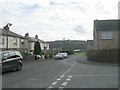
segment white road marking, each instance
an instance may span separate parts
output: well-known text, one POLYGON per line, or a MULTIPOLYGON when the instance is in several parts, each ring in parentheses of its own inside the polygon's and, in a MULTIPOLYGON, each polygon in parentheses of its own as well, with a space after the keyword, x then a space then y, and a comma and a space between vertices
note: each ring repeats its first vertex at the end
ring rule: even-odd
POLYGON ((53 88, 53 86, 49 86, 48 89, 51 88, 53 88))
POLYGON ((65 88, 63 87, 59 87, 59 89, 57 90, 63 90, 65 88))
POLYGON ((61 78, 65 76, 63 75, 59 77, 61 77, 61 78))
POLYGON ((52 84, 53 86, 57 84, 59 82, 55 81, 57 82, 53 82, 52 84))
POLYGON ((66 86, 68 82, 64 82, 63 81, 62 86, 66 86))
POLYGON ((73 76, 71 75, 67 77, 71 78, 73 76))
POLYGON ((70 78, 67 78, 66 81, 70 81, 70 78))
POLYGON ((65 73, 64 72, 62 76, 59 77, 64 77, 66 73, 70 71, 74 66, 76 63, 76 61, 65 73))
MULTIPOLYGON (((51 86, 47 87, 49 88, 53 88, 54 85, 55 86, 58 82, 56 82, 62 80, 60 79, 64 77, 66 73, 70 71, 74 66, 76 63, 74 63, 67 71, 60 76, 60 78, 56 79, 57 81, 52 83, 52 84, 53 86, 51 86)), ((62 86, 66 86, 68 82, 64 82, 63 81, 62 86)), ((66 81, 70 81, 70 79, 72 76, 67 76, 70 78, 67 79, 66 80, 66 81)))
POLYGON ((69 72, 74 66, 76 63, 74 63, 65 73, 69 72))
POLYGON ((61 79, 62 78, 58 78, 57 81, 60 81, 61 79))

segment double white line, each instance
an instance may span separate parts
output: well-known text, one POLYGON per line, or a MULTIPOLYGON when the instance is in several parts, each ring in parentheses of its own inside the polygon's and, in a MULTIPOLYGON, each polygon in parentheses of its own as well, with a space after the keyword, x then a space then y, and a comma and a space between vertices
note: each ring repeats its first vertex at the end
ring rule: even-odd
MULTIPOLYGON (((61 78, 63 78, 67 72, 68 72, 75 66, 76 62, 70 67, 70 68, 57 79, 55 79, 57 80, 53 82, 52 85, 47 88, 47 90, 49 90, 55 86, 58 82, 59 80, 60 82, 61 78)), ((68 77, 65 82, 62 83, 61 87, 58 88, 64 88, 64 86, 65 86, 69 83, 67 82, 71 80, 69 79, 73 76, 68 76, 68 77)))

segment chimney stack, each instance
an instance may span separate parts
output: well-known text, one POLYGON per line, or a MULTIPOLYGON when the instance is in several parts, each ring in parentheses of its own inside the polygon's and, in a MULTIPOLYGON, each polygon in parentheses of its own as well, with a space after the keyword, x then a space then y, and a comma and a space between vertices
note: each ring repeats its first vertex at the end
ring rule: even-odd
POLYGON ((38 35, 35 35, 35 39, 38 39, 38 35))
POLYGON ((25 37, 29 37, 29 33, 27 33, 26 32, 25 37))

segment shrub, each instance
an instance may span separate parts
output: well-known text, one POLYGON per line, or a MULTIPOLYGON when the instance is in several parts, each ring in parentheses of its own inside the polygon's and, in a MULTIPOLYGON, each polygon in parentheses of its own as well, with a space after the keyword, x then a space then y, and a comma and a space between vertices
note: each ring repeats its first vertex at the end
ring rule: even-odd
POLYGON ((34 47, 34 53, 32 54, 39 55, 41 54, 41 49, 39 41, 36 41, 34 47))

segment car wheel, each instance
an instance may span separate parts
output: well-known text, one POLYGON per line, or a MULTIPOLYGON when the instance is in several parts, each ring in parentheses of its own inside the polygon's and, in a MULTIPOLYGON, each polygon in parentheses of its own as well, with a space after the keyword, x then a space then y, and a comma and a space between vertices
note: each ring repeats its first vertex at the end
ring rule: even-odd
POLYGON ((22 67, 23 66, 19 63, 16 69, 17 71, 21 71, 22 67))

